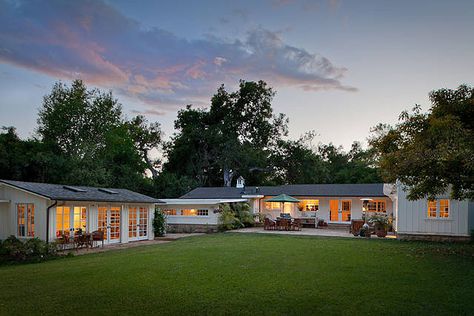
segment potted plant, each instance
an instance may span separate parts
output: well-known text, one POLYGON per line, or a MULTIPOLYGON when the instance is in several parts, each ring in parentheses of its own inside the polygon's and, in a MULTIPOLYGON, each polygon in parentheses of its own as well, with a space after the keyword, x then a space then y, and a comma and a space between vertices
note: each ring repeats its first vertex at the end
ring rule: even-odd
POLYGON ((387 216, 383 215, 372 215, 374 216, 370 217, 369 222, 374 225, 376 235, 381 238, 385 237, 387 235, 388 225, 388 220, 387 216))

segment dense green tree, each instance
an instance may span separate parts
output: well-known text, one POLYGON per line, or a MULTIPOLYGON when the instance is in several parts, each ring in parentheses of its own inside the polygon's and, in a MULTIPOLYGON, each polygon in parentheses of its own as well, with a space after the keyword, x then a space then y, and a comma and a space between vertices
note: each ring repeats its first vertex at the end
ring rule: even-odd
POLYGON ((409 199, 416 199, 426 197, 432 198, 449 190, 454 199, 474 198, 474 88, 462 84, 457 90, 443 89, 432 91, 429 95, 432 105, 427 113, 423 113, 419 105, 415 106, 411 113, 404 111, 400 116, 400 122, 393 127, 381 124, 374 128, 374 134, 371 143, 376 150, 380 167, 385 180, 392 182, 399 180, 409 187, 409 199))
POLYGON ((121 106, 113 96, 111 92, 104 93, 97 89, 88 90, 84 83, 80 80, 75 80, 70 87, 60 82, 56 83, 53 87, 52 92, 44 97, 42 106, 39 111, 38 116, 38 133, 44 142, 54 144, 66 155, 84 157, 84 156, 95 157, 97 152, 101 150, 105 145, 106 136, 110 130, 123 124, 121 106))
POLYGON ((166 154, 168 159, 165 169, 183 176, 190 176, 202 185, 221 185, 230 186, 233 178, 238 174, 252 178, 251 170, 267 167, 268 158, 271 150, 276 144, 277 140, 287 133, 287 120, 283 114, 274 116, 271 102, 275 92, 262 81, 253 82, 240 81, 239 91, 228 93, 222 85, 211 99, 211 106, 209 110, 194 109, 189 106, 179 112, 175 124, 176 132, 166 154))

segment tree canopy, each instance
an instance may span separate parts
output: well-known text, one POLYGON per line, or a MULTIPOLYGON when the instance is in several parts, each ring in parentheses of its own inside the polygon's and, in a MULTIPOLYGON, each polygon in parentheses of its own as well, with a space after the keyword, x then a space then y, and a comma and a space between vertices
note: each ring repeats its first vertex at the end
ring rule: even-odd
POLYGON ((443 89, 432 91, 429 95, 432 105, 427 113, 423 113, 420 106, 416 105, 411 112, 405 111, 401 113, 398 124, 392 126, 380 124, 374 130, 374 136, 370 142, 376 151, 383 178, 389 182, 399 181, 408 186, 410 199, 416 199, 426 197, 431 198, 449 191, 454 199, 474 198, 474 88, 462 84, 457 90, 443 89))
POLYGON ((126 188, 161 198, 177 197, 198 186, 230 186, 238 176, 244 176, 248 185, 262 185, 304 183, 341 183, 380 182, 379 176, 370 151, 364 149, 356 142, 348 153, 332 144, 312 146, 316 133, 311 132, 296 140, 288 139, 288 118, 283 114, 274 112, 272 101, 276 92, 263 81, 240 81, 238 89, 232 92, 227 91, 225 86, 220 86, 212 98, 208 109, 198 109, 190 105, 179 111, 175 123, 176 132, 168 141, 164 141, 160 123, 148 121, 141 115, 127 119, 123 114, 121 105, 111 92, 105 92, 98 89, 88 89, 82 80, 75 80, 70 85, 59 82, 54 85, 51 92, 45 96, 38 114, 37 136, 23 141, 19 138, 14 127, 6 127, 0 130, 0 178, 42 182, 126 188))

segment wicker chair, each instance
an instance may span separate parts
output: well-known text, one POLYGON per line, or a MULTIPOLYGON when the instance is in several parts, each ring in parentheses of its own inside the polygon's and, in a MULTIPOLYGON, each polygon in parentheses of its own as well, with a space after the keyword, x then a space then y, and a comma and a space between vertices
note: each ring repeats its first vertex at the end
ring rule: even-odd
POLYGON ((98 230, 92 232, 92 242, 96 244, 97 244, 98 241, 101 241, 102 243, 102 247, 104 247, 104 231, 98 230))
POLYGON ((264 230, 274 230, 276 229, 276 225, 275 221, 272 220, 268 218, 265 218, 264 221, 264 230))

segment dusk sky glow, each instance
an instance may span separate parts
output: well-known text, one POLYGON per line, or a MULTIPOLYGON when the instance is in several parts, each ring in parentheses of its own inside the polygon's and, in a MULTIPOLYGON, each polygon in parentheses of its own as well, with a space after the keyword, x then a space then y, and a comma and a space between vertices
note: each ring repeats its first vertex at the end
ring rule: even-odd
POLYGON ((276 111, 285 113, 290 119, 290 137, 296 138, 306 131, 315 130, 319 135, 316 141, 329 142, 348 148, 354 140, 365 141, 371 127, 380 122, 395 123, 401 111, 410 108, 417 103, 428 109, 428 91, 440 88, 455 88, 462 83, 474 85, 474 1, 314 1, 292 0, 241 1, 39 1, 0 0, 0 126, 15 126, 22 137, 31 137, 36 126, 36 116, 44 95, 50 91, 54 82, 60 80, 67 82, 75 78, 82 78, 88 86, 112 90, 122 105, 128 118, 142 112, 149 120, 161 122, 166 136, 172 135, 176 112, 187 104, 204 107, 221 83, 234 90, 239 80, 266 80, 277 92, 273 105, 276 111))

